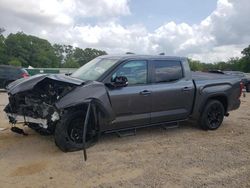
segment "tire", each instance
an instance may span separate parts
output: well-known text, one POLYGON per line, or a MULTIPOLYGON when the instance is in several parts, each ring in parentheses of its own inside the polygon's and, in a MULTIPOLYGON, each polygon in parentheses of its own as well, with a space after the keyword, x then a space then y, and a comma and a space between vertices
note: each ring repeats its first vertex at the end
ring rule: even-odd
POLYGON ((223 105, 220 101, 216 100, 209 100, 205 106, 205 107, 201 115, 201 117, 199 121, 199 123, 202 129, 207 130, 215 130, 219 128, 222 123, 224 118, 225 110, 223 105))
POLYGON ((46 136, 53 135, 55 130, 54 126, 50 126, 47 128, 46 129, 39 126, 39 124, 33 123, 28 123, 28 127, 35 131, 36 132, 43 136, 46 136))
POLYGON ((246 86, 246 92, 250 92, 250 84, 249 82, 246 86))
MULTIPOLYGON (((79 111, 69 111, 64 114, 61 119, 57 124, 55 130, 55 143, 62 151, 67 152, 77 151, 83 149, 82 138, 84 121, 85 119, 85 114, 83 110, 79 111)), ((87 128, 86 140, 85 147, 87 148, 93 145, 97 142, 98 138, 97 130, 94 130, 93 122, 90 115, 90 122, 87 128)))

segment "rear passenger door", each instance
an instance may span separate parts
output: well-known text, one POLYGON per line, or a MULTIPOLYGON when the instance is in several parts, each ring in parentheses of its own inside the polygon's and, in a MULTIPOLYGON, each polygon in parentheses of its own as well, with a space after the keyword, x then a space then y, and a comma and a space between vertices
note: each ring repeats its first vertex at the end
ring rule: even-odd
POLYGON ((193 101, 195 88, 194 87, 192 80, 185 79, 185 77, 181 61, 173 60, 152 60, 150 61, 152 80, 152 84, 150 90, 152 91, 151 96, 152 94, 152 106, 151 119, 151 123, 157 123, 161 122, 170 121, 181 120, 187 118, 191 112, 192 108, 193 101))

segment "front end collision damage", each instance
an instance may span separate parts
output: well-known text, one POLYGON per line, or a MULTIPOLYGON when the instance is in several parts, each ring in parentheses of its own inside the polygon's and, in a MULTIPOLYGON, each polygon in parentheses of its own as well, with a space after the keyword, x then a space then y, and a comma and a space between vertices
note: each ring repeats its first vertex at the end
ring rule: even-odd
MULTIPOLYGON (((14 125, 19 122, 22 122, 32 128, 35 124, 41 128, 53 134, 56 125, 63 115, 65 110, 88 104, 90 100, 92 104, 96 106, 99 111, 103 114, 103 125, 107 124, 114 119, 114 115, 106 88, 103 83, 92 81, 84 81, 63 75, 41 75, 35 76, 29 78, 16 81, 8 86, 9 103, 4 110, 9 118, 10 123, 14 125)), ((82 116, 86 115, 84 111, 82 116)))
POLYGON ((105 122, 110 122, 115 119, 115 116, 111 106, 111 104, 108 93, 104 84, 99 82, 93 81, 88 81, 90 82, 86 82, 83 86, 74 88, 74 91, 70 92, 62 98, 55 103, 55 105, 59 110, 68 108, 73 107, 84 104, 88 104, 90 99, 92 103, 92 104, 96 105, 96 106, 103 114, 104 112, 105 122))

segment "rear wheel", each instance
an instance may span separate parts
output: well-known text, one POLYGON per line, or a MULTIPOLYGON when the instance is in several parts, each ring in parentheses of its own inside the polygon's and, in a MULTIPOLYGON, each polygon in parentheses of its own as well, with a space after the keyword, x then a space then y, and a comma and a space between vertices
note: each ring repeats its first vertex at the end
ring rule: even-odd
POLYGON ((216 100, 209 100, 206 105, 203 111, 199 122, 201 127, 206 130, 214 130, 218 128, 219 128, 222 123, 224 118, 225 110, 223 105, 220 101, 216 100))
MULTIPOLYGON (((56 145, 63 151, 66 152, 71 151, 75 151, 83 149, 83 129, 84 125, 85 115, 84 111, 70 111, 66 113, 65 113, 61 119, 56 126, 55 133, 55 141, 56 145)), ((94 125, 93 118, 90 117, 90 119, 89 123, 87 127, 86 142, 86 146, 84 147, 89 147, 93 145, 97 141, 98 137, 97 130, 95 130, 94 125)))

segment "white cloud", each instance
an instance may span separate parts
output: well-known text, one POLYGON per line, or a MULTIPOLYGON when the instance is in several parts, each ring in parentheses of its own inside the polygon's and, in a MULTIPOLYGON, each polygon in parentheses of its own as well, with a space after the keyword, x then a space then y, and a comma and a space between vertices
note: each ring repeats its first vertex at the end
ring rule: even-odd
POLYGON ((55 0, 30 0, 25 2, 18 0, 0 0, 0 26, 4 27, 10 32, 14 32, 21 30, 26 33, 40 36, 54 42, 70 44, 84 48, 87 47, 94 47, 106 50, 110 53, 116 53, 129 51, 133 51, 137 53, 145 53, 156 54, 163 52, 169 55, 178 55, 187 56, 199 59, 206 62, 225 60, 233 56, 239 56, 241 49, 250 44, 250 4, 249 0, 218 0, 216 9, 206 18, 199 23, 192 25, 185 23, 178 23, 172 22, 166 23, 150 33, 143 25, 138 25, 124 26, 119 23, 119 17, 131 14, 129 7, 129 0, 55 0), (96 25, 91 25, 86 20, 94 17, 97 21, 96 25))
POLYGON ((66 26, 68 27, 77 24, 76 20, 81 19, 92 17, 112 18, 117 16, 126 15, 130 14, 130 12, 127 0, 87 0, 30 0, 26 1, 16 0, 1 0, 0 3, 0 23, 9 27, 20 26, 23 30, 29 24, 38 27, 59 27, 66 26))
POLYGON ((80 0, 76 0, 75 2, 76 8, 77 9, 75 9, 78 14, 78 15, 86 17, 111 17, 115 16, 126 15, 130 14, 130 11, 128 5, 128 1, 126 0, 83 0, 85 1, 80 0))
POLYGON ((193 53, 188 56, 191 58, 196 59, 200 59, 205 61, 206 62, 218 62, 224 60, 228 60, 232 57, 237 57, 241 56, 241 53, 242 49, 246 47, 245 45, 227 45, 225 46, 221 46, 209 48, 210 49, 205 51, 207 52, 201 53, 193 53))

